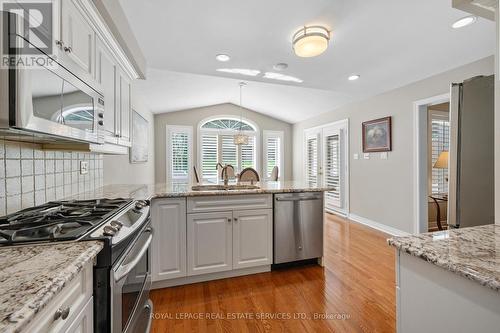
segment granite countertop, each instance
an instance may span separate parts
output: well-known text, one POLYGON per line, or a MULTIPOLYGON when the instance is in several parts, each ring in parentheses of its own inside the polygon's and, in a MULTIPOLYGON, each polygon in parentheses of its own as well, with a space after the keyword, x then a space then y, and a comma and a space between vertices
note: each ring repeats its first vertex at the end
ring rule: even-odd
POLYGON ((39 312, 79 273, 85 264, 94 259, 103 247, 102 243, 97 241, 83 241, 79 242, 50 243, 46 244, 5 247, 0 247, 0 332, 20 332, 35 316, 39 312))
POLYGON ((481 226, 435 232, 402 237, 395 237, 388 240, 389 244, 404 252, 417 257, 469 279, 477 282, 484 286, 500 292, 500 225, 486 225, 481 226))
POLYGON ((183 183, 169 184, 133 185, 129 184, 115 185, 107 185, 93 191, 84 193, 69 197, 68 199, 76 199, 80 200, 98 198, 116 198, 120 197, 124 198, 143 199, 164 198, 187 197, 197 196, 218 195, 260 194, 284 193, 305 192, 322 192, 331 190, 331 188, 325 187, 311 187, 302 182, 289 181, 283 182, 260 182, 255 184, 261 187, 257 189, 233 190, 229 191, 225 190, 195 191, 191 190, 192 184, 183 183))

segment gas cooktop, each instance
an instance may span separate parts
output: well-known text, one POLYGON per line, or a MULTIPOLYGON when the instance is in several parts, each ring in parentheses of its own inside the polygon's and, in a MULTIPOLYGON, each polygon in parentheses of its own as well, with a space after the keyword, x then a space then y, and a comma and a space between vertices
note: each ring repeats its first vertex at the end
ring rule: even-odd
POLYGON ((49 202, 43 205, 22 210, 18 212, 0 218, 0 245, 11 245, 19 243, 53 241, 73 240, 78 239, 97 227, 102 223, 119 212, 125 207, 133 201, 130 199, 123 199, 108 199, 61 201, 57 201, 49 202))

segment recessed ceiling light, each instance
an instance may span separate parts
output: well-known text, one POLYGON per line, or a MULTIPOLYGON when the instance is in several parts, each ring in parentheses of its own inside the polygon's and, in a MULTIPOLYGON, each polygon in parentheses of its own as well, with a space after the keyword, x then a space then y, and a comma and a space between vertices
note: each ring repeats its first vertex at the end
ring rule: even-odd
POLYGON ((330 33, 326 27, 320 26, 305 26, 294 34, 292 41, 294 51, 297 56, 302 57, 314 57, 319 55, 326 51, 330 38, 330 33))
POLYGON ((230 56, 226 54, 219 54, 217 55, 216 56, 216 60, 220 61, 221 62, 226 62, 230 60, 230 56))
POLYGON ((256 76, 260 74, 260 71, 258 70, 249 69, 235 68, 223 68, 221 69, 217 69, 217 71, 222 72, 234 74, 239 74, 249 76, 256 76))
POLYGON ((278 71, 280 71, 285 70, 288 66, 288 64, 284 63, 278 63, 274 65, 273 68, 274 69, 278 71))
POLYGON ((286 75, 279 73, 270 72, 266 72, 264 75, 264 78, 277 80, 284 81, 292 82, 301 83, 304 81, 300 79, 295 77, 286 75))
POLYGON ((456 21, 452 24, 452 28, 456 29, 464 27, 472 24, 477 21, 477 17, 475 16, 467 16, 462 18, 461 18, 456 21))
POLYGON ((354 81, 359 79, 360 77, 360 75, 355 74, 348 77, 349 82, 350 81, 354 81))

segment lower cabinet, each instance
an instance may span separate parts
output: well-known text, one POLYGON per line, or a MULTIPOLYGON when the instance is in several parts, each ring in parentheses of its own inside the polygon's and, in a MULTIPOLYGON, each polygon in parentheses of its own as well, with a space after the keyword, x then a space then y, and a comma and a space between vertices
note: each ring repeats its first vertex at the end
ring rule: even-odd
POLYGON ((232 212, 218 212, 216 213, 208 213, 188 214, 187 225, 188 275, 195 275, 226 271, 232 269, 233 246, 232 229, 232 212))
POLYGON ((199 207, 206 206, 218 197, 177 198, 153 199, 152 206, 152 222, 154 230, 152 261, 153 282, 228 271, 268 265, 272 265, 273 223, 272 201, 262 196, 257 197, 245 196, 231 196, 231 198, 224 197, 222 211, 215 211, 213 205, 203 213, 199 207))
POLYGON ((273 214, 272 209, 262 209, 260 210, 253 210, 237 211, 233 212, 233 229, 232 233, 233 241, 233 269, 253 267, 272 264, 272 232, 273 228, 272 219, 273 214))
POLYGON ((152 202, 152 222, 154 233, 152 247, 152 281, 158 281, 187 276, 186 263, 186 198, 174 198, 172 199, 154 199, 152 202))
POLYGON ((90 333, 94 331, 93 324, 93 298, 91 298, 72 323, 67 330, 66 333, 90 333))

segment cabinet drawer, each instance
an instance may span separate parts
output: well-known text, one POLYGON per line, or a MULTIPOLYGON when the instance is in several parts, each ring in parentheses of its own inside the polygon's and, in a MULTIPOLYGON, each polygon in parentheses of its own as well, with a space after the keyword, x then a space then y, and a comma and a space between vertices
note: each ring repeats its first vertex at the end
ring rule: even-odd
POLYGON ((45 332, 65 332, 72 323, 77 317, 85 305, 92 296, 93 285, 92 284, 92 277, 93 267, 91 261, 82 270, 68 285, 64 287, 54 299, 40 313, 36 315, 32 322, 23 332, 36 332, 40 333, 45 332), (69 314, 64 320, 61 315, 56 319, 55 315, 57 311, 66 309, 69 308, 69 314))
POLYGON ((208 212, 225 211, 237 210, 256 209, 261 209, 272 208, 273 203, 271 194, 253 194, 251 195, 240 195, 210 196, 190 197, 187 202, 188 204, 188 213, 208 212))

